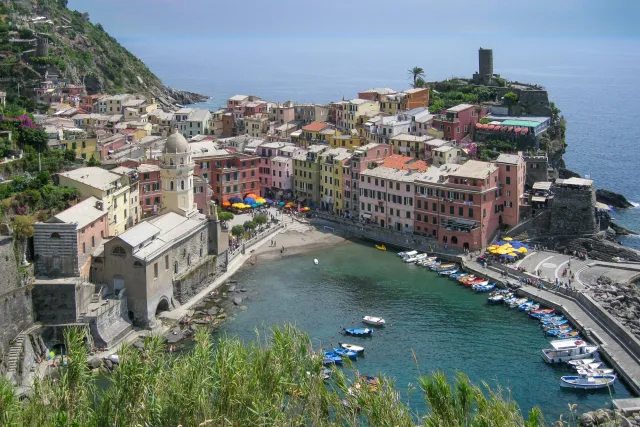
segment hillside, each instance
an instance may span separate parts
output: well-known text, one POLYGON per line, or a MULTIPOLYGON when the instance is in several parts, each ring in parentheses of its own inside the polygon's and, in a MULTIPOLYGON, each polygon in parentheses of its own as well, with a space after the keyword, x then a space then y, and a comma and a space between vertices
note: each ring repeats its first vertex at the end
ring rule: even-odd
POLYGON ((74 84, 84 83, 89 93, 138 93, 155 96, 163 104, 195 102, 204 98, 200 95, 171 89, 164 86, 159 78, 152 73, 143 62, 121 45, 98 24, 91 23, 88 15, 66 8, 66 0, 11 0, 8 4, 0 7, 0 89, 8 92, 9 96, 29 96, 47 72, 59 70, 60 74, 74 84))

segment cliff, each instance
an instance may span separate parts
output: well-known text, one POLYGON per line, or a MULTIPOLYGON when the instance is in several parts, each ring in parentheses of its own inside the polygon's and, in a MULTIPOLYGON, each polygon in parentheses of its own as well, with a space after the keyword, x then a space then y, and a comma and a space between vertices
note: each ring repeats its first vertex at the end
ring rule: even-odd
POLYGON ((84 84, 89 93, 137 93, 154 96, 164 105, 198 102, 207 98, 202 95, 181 91, 165 87, 159 78, 151 72, 143 62, 121 45, 98 24, 91 23, 88 15, 66 8, 66 0, 13 0, 0 8, 0 86, 1 90, 7 91, 9 97, 34 93, 29 90, 36 87, 47 72, 58 73, 72 84, 84 84))

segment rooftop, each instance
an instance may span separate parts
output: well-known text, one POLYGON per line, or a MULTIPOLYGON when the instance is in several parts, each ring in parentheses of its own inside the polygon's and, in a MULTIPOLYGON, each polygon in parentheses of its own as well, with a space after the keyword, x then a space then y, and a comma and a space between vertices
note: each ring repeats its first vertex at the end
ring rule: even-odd
POLYGON ((401 133, 391 138, 391 140, 403 141, 414 142, 424 142, 428 140, 433 138, 434 137, 426 136, 417 136, 404 133, 401 133))
POLYGON ((552 183, 553 182, 544 181, 540 181, 542 182, 535 182, 533 185, 533 190, 543 190, 548 191, 551 189, 552 183))
POLYGON ((139 173, 145 173, 156 172, 160 171, 160 167, 158 165, 152 164, 142 163, 136 168, 139 173))
POLYGON ((350 100, 349 103, 352 104, 358 105, 370 102, 374 102, 372 101, 364 99, 356 98, 350 100))
POLYGON ((580 187, 590 187, 593 185, 593 181, 591 180, 581 178, 571 177, 573 178, 565 179, 557 179, 556 181, 556 185, 564 185, 580 187))
POLYGON ((407 94, 411 94, 420 92, 426 90, 428 90, 428 88, 412 88, 402 91, 407 94))
POLYGON ((457 149, 459 147, 453 147, 455 146, 445 144, 441 144, 441 145, 435 148, 433 148, 433 151, 439 152, 443 152, 444 153, 449 151, 453 149, 457 149))
POLYGON ((307 150, 309 152, 314 153, 318 153, 323 151, 327 149, 329 147, 326 145, 314 144, 316 145, 310 145, 307 150))
POLYGON ((271 158, 271 162, 286 162, 284 163, 291 161, 291 157, 283 156, 275 156, 271 158))
POLYGON ((60 173, 60 175, 70 179, 98 189, 105 190, 112 188, 114 182, 119 180, 120 176, 116 174, 99 167, 85 167, 77 169, 68 172, 60 173))
POLYGON ((77 224, 76 228, 78 231, 108 213, 107 209, 100 210, 96 208, 96 204, 100 200, 92 196, 65 210, 59 213, 47 222, 56 222, 55 220, 65 223, 73 223, 77 224))
POLYGON ((203 121, 207 120, 210 116, 210 112, 207 110, 199 109, 195 109, 189 116, 188 120, 191 121, 203 121))
POLYGON ((111 172, 122 176, 122 175, 129 174, 135 172, 135 170, 124 166, 119 166, 111 170, 111 172))
POLYGON ((416 169, 420 172, 427 170, 428 166, 424 161, 409 156, 405 156, 397 154, 394 154, 384 159, 382 167, 405 170, 410 169, 416 169))
POLYGON ((450 108, 446 110, 446 112, 451 113, 455 113, 463 111, 472 108, 476 107, 476 105, 463 103, 450 108))
POLYGON ((434 147, 440 147, 445 145, 449 145, 452 143, 451 142, 436 138, 432 139, 430 139, 425 142, 425 144, 433 148, 434 147))
POLYGON ((420 176, 419 172, 423 172, 425 171, 410 172, 409 170, 399 169, 388 167, 383 166, 375 168, 364 170, 360 175, 382 178, 396 181, 413 182, 416 178, 420 176))
POLYGON ((231 101, 243 101, 249 98, 249 96, 245 95, 235 95, 231 97, 228 99, 231 101))
POLYGON ((318 121, 310 123, 302 128, 303 131, 314 132, 319 132, 328 127, 329 125, 328 123, 324 122, 316 122, 318 121))
POLYGON ((501 153, 495 161, 497 163, 501 163, 517 165, 518 164, 522 161, 522 157, 520 155, 516 154, 507 154, 501 153))
POLYGON ((480 179, 485 179, 492 173, 498 169, 495 164, 487 162, 473 160, 469 160, 458 168, 457 170, 449 175, 459 177, 465 178, 480 179))
POLYGON ((373 89, 369 89, 362 92, 360 93, 376 93, 382 95, 394 94, 396 91, 390 88, 371 88, 373 89))
POLYGON ((301 150, 301 151, 293 156, 293 159, 296 160, 306 161, 307 159, 307 155, 308 151, 304 149, 301 150))
POLYGON ((461 165, 453 164, 447 164, 440 168, 435 166, 431 166, 428 170, 421 174, 415 179, 417 183, 423 182, 428 183, 444 182, 439 179, 442 177, 446 177, 450 173, 457 171, 461 165))

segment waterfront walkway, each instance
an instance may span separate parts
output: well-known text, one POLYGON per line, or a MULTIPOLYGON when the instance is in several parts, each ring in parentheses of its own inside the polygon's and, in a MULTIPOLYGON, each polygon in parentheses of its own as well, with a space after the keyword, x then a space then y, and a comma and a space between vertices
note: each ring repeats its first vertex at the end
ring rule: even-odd
MULTIPOLYGON (((530 286, 524 286, 520 291, 532 299, 561 310, 577 327, 601 346, 601 352, 616 369, 635 394, 640 394, 640 365, 632 351, 616 338, 615 334, 588 314, 587 310, 576 300, 570 296, 551 291, 530 286)), ((497 282, 504 283, 505 279, 499 272, 492 269, 483 267, 475 261, 465 259, 461 262, 465 269, 487 277, 497 282)))

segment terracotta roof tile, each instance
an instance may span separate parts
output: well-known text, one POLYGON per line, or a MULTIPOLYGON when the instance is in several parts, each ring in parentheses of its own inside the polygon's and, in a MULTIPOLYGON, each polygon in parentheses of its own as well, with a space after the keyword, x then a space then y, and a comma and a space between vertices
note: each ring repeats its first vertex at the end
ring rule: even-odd
POLYGON ((428 165, 423 160, 419 160, 413 157, 395 154, 390 156, 385 159, 382 166, 397 169, 407 170, 410 169, 416 169, 420 172, 424 172, 428 169, 428 165))
POLYGON ((329 124, 325 122, 313 122, 303 127, 304 132, 305 131, 314 132, 319 132, 329 126, 329 124))

